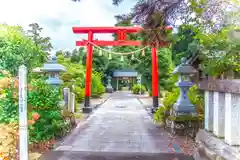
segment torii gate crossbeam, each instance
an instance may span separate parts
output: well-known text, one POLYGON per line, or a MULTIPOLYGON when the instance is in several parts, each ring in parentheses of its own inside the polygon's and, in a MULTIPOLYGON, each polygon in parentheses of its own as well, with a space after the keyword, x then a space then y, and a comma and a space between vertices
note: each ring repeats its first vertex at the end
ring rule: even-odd
MULTIPOLYGON (((73 27, 72 29, 75 34, 88 34, 88 40, 76 41, 76 46, 87 46, 86 72, 85 91, 85 100, 84 105, 83 112, 88 113, 92 111, 92 109, 90 105, 91 89, 91 85, 92 65, 93 47, 92 43, 99 46, 141 46, 141 41, 137 41, 127 40, 127 33, 135 33, 140 31, 144 29, 141 27, 121 27, 117 26, 115 27, 73 27), (115 33, 119 36, 117 41, 111 41, 93 40, 93 37, 95 33, 99 34, 100 33, 111 33, 111 34, 115 33)), ((158 106, 158 63, 157 52, 157 48, 152 48, 152 86, 153 108, 153 112, 158 106)), ((169 44, 166 42, 160 42, 159 47, 163 46, 167 46, 169 44)), ((171 27, 166 27, 165 29, 167 30, 172 29, 171 27)))

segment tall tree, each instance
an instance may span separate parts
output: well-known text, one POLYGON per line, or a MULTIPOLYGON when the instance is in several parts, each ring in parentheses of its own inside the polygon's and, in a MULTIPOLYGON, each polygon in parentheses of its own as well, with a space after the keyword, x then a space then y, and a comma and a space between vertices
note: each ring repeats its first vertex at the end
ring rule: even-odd
POLYGON ((31 38, 35 44, 36 45, 40 47, 41 49, 49 54, 49 53, 53 47, 50 41, 51 41, 50 37, 42 37, 41 35, 43 28, 37 23, 33 23, 28 26, 32 29, 30 29, 27 32, 27 33, 31 38))
MULTIPOLYGON (((187 23, 190 21, 194 20, 194 21, 198 20, 202 25, 213 28, 223 26, 226 21, 227 16, 226 15, 230 12, 239 12, 240 6, 240 0, 197 0, 199 1, 193 0, 187 0, 189 1, 183 0, 136 0, 136 3, 131 12, 121 16, 132 19, 136 23, 144 26, 149 25, 149 21, 154 13, 158 12, 164 14, 164 23, 170 25, 176 25, 176 21, 180 19, 183 23, 187 23), (227 7, 231 7, 231 11, 226 11, 227 7), (196 16, 194 19, 191 14, 195 14, 196 16), (213 23, 219 25, 212 25, 213 23)), ((114 0, 111 2, 115 5, 118 5, 125 0, 114 0)), ((71 0, 74 1, 84 1, 82 0, 71 0)), ((154 26, 151 27, 154 28, 154 26)))
POLYGON ((45 53, 39 47, 35 45, 33 41, 26 36, 21 26, 16 26, 0 25, 0 68, 7 70, 14 75, 16 74, 19 66, 23 64, 27 66, 29 70, 40 65, 47 58, 45 53))
POLYGON ((199 52, 200 47, 200 43, 198 38, 196 38, 196 34, 200 31, 191 25, 181 25, 180 27, 179 25, 178 31, 177 33, 172 35, 172 40, 173 38, 172 45, 172 58, 177 66, 179 64, 181 63, 181 58, 184 57, 188 58, 193 55, 199 52))
POLYGON ((72 52, 71 57, 71 62, 74 63, 79 63, 81 59, 79 51, 76 49, 75 48, 72 52))

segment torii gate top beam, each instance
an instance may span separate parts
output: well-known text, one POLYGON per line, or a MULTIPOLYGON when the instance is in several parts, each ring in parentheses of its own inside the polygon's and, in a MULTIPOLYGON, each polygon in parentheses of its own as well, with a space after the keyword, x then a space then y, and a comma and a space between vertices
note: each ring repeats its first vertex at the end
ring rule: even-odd
POLYGON ((134 33, 142 30, 144 28, 140 27, 121 27, 116 26, 112 27, 73 27, 72 29, 75 34, 88 33, 91 31, 93 33, 117 33, 119 31, 123 31, 129 33, 134 33))
MULTIPOLYGON (((139 41, 135 41, 127 40, 127 33, 135 33, 140 31, 144 29, 143 28, 139 26, 134 26, 136 27, 130 26, 126 27, 114 26, 112 27, 73 27, 72 29, 75 34, 88 34, 92 35, 96 33, 96 34, 101 33, 117 33, 118 36, 117 41, 104 41, 94 40, 91 38, 86 41, 87 40, 77 41, 76 44, 78 46, 85 46, 88 44, 88 40, 89 41, 99 46, 140 46, 141 44, 141 42, 139 41)), ((161 42, 160 46, 165 46, 169 44, 165 42, 161 42)), ((164 28, 166 29, 164 30, 170 30, 173 28, 168 26, 164 28)))

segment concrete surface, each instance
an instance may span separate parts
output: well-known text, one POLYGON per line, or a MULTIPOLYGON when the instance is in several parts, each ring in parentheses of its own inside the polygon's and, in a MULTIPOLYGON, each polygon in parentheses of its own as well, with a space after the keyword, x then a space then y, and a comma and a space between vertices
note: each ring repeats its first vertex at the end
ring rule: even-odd
POLYGON ((151 118, 137 98, 126 92, 114 92, 107 101, 92 114, 90 116, 82 126, 76 128, 55 150, 45 154, 42 158, 44 160, 108 160, 135 160, 133 159, 142 160, 166 160, 170 159, 181 160, 189 160, 193 158, 189 155, 193 149, 192 143, 187 143, 184 138, 172 137, 162 129, 155 126, 152 122, 151 118))

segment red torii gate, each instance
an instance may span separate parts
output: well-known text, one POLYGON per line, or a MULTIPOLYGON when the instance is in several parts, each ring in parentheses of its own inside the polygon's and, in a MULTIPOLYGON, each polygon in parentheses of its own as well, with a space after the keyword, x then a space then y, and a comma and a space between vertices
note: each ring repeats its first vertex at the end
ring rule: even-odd
MULTIPOLYGON (((76 41, 76 46, 87 46, 86 72, 85 91, 85 100, 84 105, 83 112, 88 113, 92 111, 92 108, 90 107, 91 87, 92 64, 93 48, 93 47, 92 43, 98 46, 141 46, 141 41, 137 41, 127 40, 127 33, 135 33, 140 31, 144 29, 141 27, 120 27, 116 26, 118 27, 73 27, 72 29, 75 34, 88 34, 88 40, 76 41), (118 40, 116 41, 93 40, 93 34, 95 33, 109 33, 114 34, 112 33, 117 33, 118 37, 118 40)), ((153 110, 157 108, 158 106, 158 65, 157 52, 157 48, 153 47, 151 51, 152 51, 152 88, 153 106, 153 110)), ((161 42, 160 47, 162 46, 166 46, 169 44, 166 42, 161 42)), ((168 30, 172 30, 172 27, 167 27, 164 29, 168 30)))

